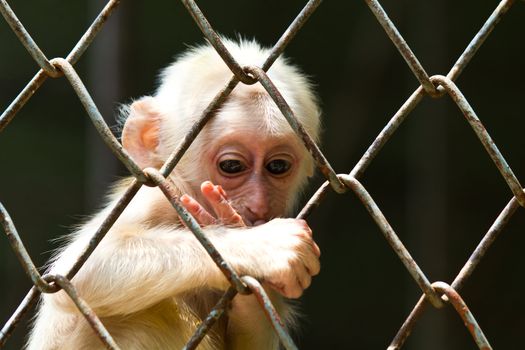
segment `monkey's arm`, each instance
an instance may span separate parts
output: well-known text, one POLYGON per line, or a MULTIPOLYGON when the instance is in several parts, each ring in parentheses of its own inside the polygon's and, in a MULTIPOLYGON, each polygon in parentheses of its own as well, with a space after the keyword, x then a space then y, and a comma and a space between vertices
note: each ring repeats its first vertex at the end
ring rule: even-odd
MULTIPOLYGON (((93 254, 72 280, 81 295, 100 317, 118 314, 129 314, 149 307, 164 299, 201 287, 224 289, 228 287, 227 280, 191 232, 186 229, 119 227, 110 232, 95 250, 93 254)), ((240 275, 248 274, 266 281, 282 294, 288 297, 299 297, 304 289, 309 286, 312 276, 319 272, 318 249, 311 237, 311 232, 304 221, 291 219, 276 219, 261 226, 250 228, 209 227, 205 229, 209 238, 222 255, 240 275)), ((51 272, 59 273, 65 268, 69 267, 83 245, 80 238, 69 246, 57 260, 51 272)), ((63 291, 50 296, 52 302, 64 309, 70 310, 74 307, 63 291)))

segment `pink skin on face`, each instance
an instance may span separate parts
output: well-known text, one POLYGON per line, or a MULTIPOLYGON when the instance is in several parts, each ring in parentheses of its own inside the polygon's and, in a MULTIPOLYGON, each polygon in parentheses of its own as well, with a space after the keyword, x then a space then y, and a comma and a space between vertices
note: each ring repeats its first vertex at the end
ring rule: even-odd
POLYGON ((262 224, 274 218, 283 216, 288 209, 289 199, 300 174, 299 170, 303 152, 301 146, 293 135, 264 136, 254 131, 234 132, 217 139, 208 148, 205 173, 209 175, 209 181, 204 182, 201 186, 201 191, 194 200, 185 196, 181 198, 188 209, 204 224, 210 224, 214 218, 210 213, 214 213, 220 222, 228 224, 253 226, 262 224), (234 216, 238 213, 242 220, 234 216), (199 202, 204 208, 198 208, 199 202), (202 214, 205 210, 209 214, 202 214))

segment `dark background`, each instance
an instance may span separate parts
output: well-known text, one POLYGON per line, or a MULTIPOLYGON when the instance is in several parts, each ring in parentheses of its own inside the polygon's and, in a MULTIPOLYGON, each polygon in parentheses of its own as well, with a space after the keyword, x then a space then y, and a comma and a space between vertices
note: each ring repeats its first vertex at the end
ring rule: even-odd
MULTIPOLYGON (((437 100, 426 97, 398 130, 361 179, 405 245, 431 281, 452 281, 512 194, 457 107, 447 96, 437 100)), ((70 231, 70 227, 95 210, 110 182, 127 173, 102 143, 73 91, 65 79, 49 79, 0 135, 0 199, 11 215, 22 238, 37 266, 42 266, 58 243, 51 240, 70 231)), ((304 317, 296 338, 300 349, 385 349, 418 299, 421 292, 353 193, 339 196, 331 193, 308 220, 322 251, 322 271, 301 300, 304 317)), ((324 131, 322 150, 337 172, 348 173, 390 118, 418 86, 418 82, 363 1, 325 1, 284 53, 316 81, 324 109, 324 131)), ((203 43, 202 35, 179 1, 124 1, 75 67, 111 126, 117 105, 154 91, 157 72, 188 44, 203 43)), ((458 79, 459 86, 518 177, 525 182, 524 52, 523 25, 525 18, 525 3, 518 0, 458 79)), ((495 349, 519 349, 525 327, 524 239, 525 215, 520 207, 461 293, 495 349)), ((499 1, 383 0, 384 7, 429 74, 446 74, 493 10, 499 1)), ((104 1, 11 0, 11 6, 48 58, 65 57, 103 6, 104 1)), ((270 1, 202 1, 198 3, 218 32, 231 36, 254 37, 267 46, 272 46, 303 6, 305 1, 270 1)), ((472 349, 476 346, 454 310, 449 305, 442 311, 429 309, 408 339, 405 349, 472 349)), ((0 110, 4 110, 37 71, 37 66, 4 21, 0 21, 0 110)), ((0 321, 3 325, 31 286, 6 239, 0 239, 0 321)), ((27 330, 22 324, 7 343, 6 349, 19 349, 27 330)), ((323 180, 317 176, 305 197, 310 196, 323 180)))

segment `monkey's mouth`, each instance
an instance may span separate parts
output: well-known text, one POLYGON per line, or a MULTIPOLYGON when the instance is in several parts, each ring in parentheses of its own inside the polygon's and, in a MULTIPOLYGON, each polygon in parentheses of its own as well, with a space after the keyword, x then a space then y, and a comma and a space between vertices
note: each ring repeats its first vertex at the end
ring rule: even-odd
POLYGON ((258 226, 263 224, 267 222, 267 220, 264 220, 261 219, 257 220, 254 222, 253 223, 251 226, 258 226))
POLYGON ((264 214, 260 214, 254 213, 246 206, 242 203, 237 203, 232 201, 230 203, 232 207, 242 219, 245 225, 248 227, 258 226, 266 223, 270 221, 274 218, 271 213, 264 214))
POLYGON ((250 218, 249 216, 241 215, 244 222, 246 226, 250 227, 257 226, 267 223, 269 220, 257 218, 250 218))

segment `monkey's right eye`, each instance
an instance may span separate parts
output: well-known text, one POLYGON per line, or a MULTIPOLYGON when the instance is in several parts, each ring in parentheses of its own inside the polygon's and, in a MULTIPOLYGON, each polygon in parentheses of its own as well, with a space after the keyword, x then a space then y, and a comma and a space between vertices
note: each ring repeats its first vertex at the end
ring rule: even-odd
POLYGON ((227 174, 237 174, 244 171, 247 167, 239 160, 231 159, 227 159, 229 160, 224 160, 220 162, 219 163, 219 167, 221 171, 227 174))

